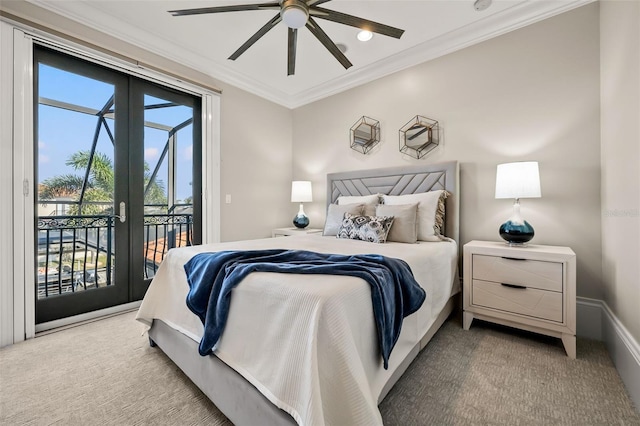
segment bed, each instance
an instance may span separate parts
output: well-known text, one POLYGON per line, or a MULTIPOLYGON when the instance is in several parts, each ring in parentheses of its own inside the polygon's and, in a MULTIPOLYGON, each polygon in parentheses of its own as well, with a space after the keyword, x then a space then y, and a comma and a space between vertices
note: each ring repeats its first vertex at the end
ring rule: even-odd
POLYGON ((457 162, 327 174, 327 199, 328 209, 338 201, 383 193, 390 204, 404 196, 445 190, 448 194, 442 236, 432 241, 415 243, 389 242, 382 244, 318 235, 296 236, 214 244, 174 249, 167 254, 142 303, 136 318, 148 328, 150 341, 161 348, 235 425, 335 424, 383 424, 377 406, 450 314, 457 303, 460 286, 458 276, 459 191, 457 162), (202 322, 186 306, 185 300, 189 288, 183 266, 198 253, 228 250, 259 250, 263 249, 306 250, 321 253, 357 254, 372 253, 404 259, 427 294, 427 300, 418 311, 404 319, 400 336, 389 359, 388 369, 383 368, 377 345, 376 325, 372 318, 371 291, 364 281, 355 277, 324 275, 306 276, 259 272, 250 274, 234 290, 225 330, 212 355, 203 357, 198 354, 198 344, 203 332, 202 322))

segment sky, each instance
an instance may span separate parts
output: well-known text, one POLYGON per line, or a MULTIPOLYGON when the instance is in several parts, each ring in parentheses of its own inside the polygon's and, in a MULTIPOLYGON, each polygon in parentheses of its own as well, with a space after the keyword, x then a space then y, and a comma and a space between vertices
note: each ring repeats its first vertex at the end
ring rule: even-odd
MULTIPOLYGON (((54 176, 67 174, 82 175, 84 171, 76 171, 65 163, 72 154, 81 150, 90 150, 98 120, 97 116, 39 104, 38 119, 38 172, 39 182, 54 176)), ((114 85, 78 75, 43 64, 39 64, 39 96, 96 110, 101 110, 114 92, 114 85)), ((192 166, 192 126, 190 125, 178 132, 178 151, 176 160, 177 176, 176 188, 178 201, 191 196, 192 166)), ((145 127, 144 140, 145 159, 151 171, 155 168, 166 143, 169 132, 145 127)), ((173 127, 192 116, 192 109, 184 106, 145 110, 145 120, 173 127)), ((104 153, 113 160, 114 148, 103 126, 98 140, 97 151, 104 153)), ((159 179, 163 181, 165 192, 168 187, 168 172, 166 157, 158 174, 159 179)), ((145 105, 167 102, 160 99, 145 95, 145 105)), ((114 120, 106 119, 112 133, 114 129, 114 120)))

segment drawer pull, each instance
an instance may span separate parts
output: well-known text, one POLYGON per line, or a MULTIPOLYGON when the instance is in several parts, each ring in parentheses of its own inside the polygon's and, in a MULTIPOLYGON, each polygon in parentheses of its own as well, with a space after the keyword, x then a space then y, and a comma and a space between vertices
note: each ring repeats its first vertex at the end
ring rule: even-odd
POLYGON ((502 256, 502 258, 507 260, 522 261, 526 261, 527 259, 520 258, 508 257, 502 256))
POLYGON ((528 287, 524 286, 518 285, 513 284, 501 283, 501 285, 507 287, 517 289, 525 289, 528 287))

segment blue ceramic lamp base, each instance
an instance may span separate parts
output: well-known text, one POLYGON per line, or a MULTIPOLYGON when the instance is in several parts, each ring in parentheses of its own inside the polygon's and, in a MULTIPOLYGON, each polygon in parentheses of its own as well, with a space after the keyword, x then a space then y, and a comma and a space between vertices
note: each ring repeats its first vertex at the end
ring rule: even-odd
POLYGON ((293 220, 293 223, 295 227, 302 229, 308 226, 309 224, 309 219, 304 212, 302 203, 301 202, 299 211, 293 220))
POLYGON ((517 223, 510 220, 500 226, 499 231, 500 236, 510 245, 519 246, 526 245, 534 236, 534 229, 528 222, 524 221, 521 223, 517 223))
POLYGON ((520 213, 520 204, 517 198, 514 204, 514 211, 511 218, 500 226, 499 231, 500 236, 511 246, 525 246, 534 236, 534 229, 528 222, 523 219, 520 213))
POLYGON ((307 216, 305 215, 296 215, 293 220, 293 224, 298 228, 302 229, 308 226, 309 224, 309 220, 307 216))

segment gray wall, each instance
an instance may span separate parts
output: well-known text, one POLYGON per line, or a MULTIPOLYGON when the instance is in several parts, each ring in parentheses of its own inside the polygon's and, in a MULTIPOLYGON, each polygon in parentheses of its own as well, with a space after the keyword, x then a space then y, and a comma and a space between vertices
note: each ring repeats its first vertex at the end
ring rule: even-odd
POLYGON ((498 229, 511 213, 512 200, 494 200, 496 164, 505 162, 536 159, 540 165, 542 198, 522 200, 523 215, 536 228, 534 243, 570 246, 578 255, 578 296, 603 298, 602 283, 600 179, 599 12, 594 3, 546 20, 294 110, 293 123, 293 173, 296 178, 313 180, 315 202, 306 209, 313 225, 322 225, 324 218, 325 174, 329 172, 457 159, 461 164, 461 239, 463 244, 473 239, 499 240, 498 229), (398 153, 398 129, 417 114, 439 120, 444 130, 443 144, 422 160, 411 159, 398 153), (365 156, 350 149, 348 143, 349 128, 363 115, 380 120, 382 141, 373 152, 365 156))
POLYGON ((224 85, 221 104, 221 241, 229 241, 251 239, 271 236, 271 231, 274 227, 292 226, 290 220, 283 223, 283 218, 293 219, 294 213, 289 213, 290 203, 292 151, 292 114, 290 110, 231 86, 224 85), (231 195, 231 204, 225 204, 227 194, 231 195))
POLYGON ((604 299, 615 314, 628 329, 636 341, 640 342, 640 104, 640 3, 636 1, 602 2, 600 19, 601 33, 601 109, 602 127, 601 140, 603 272, 604 278, 604 299))

